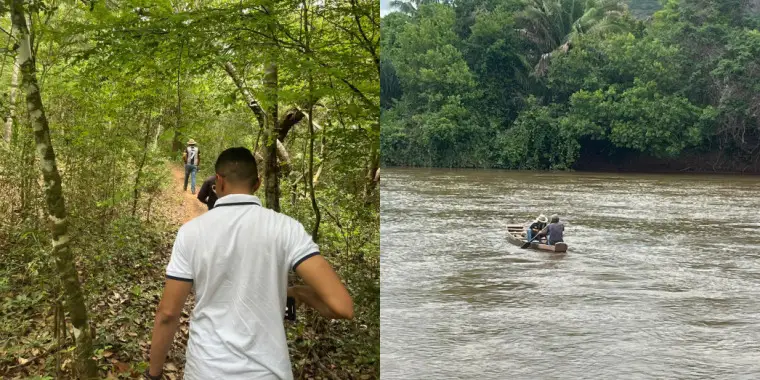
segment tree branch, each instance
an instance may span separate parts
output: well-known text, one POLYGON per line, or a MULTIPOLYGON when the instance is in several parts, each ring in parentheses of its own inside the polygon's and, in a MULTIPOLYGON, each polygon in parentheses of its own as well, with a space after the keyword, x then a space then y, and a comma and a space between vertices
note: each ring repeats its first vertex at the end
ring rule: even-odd
POLYGON ((293 107, 287 111, 283 118, 279 124, 279 129, 278 138, 280 141, 284 141, 291 128, 300 122, 304 118, 305 114, 297 107, 293 107))
POLYGON ((244 85, 234 66, 231 62, 226 62, 223 66, 245 99, 249 108, 254 113, 261 128, 266 130, 266 113, 258 102, 244 85))
POLYGON ((362 27, 360 17, 356 9, 356 0, 350 0, 353 15, 361 36, 365 42, 368 51, 372 56, 375 63, 377 67, 378 73, 380 69, 379 66, 379 58, 376 53, 376 49, 373 43, 369 40, 362 27))

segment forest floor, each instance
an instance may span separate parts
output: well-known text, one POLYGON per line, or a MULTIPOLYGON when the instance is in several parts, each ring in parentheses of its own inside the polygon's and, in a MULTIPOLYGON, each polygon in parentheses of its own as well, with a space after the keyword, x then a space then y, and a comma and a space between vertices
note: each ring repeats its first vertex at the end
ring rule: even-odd
MULTIPOLYGON (((184 183, 184 168, 173 164, 171 168, 173 184, 161 194, 160 204, 173 205, 164 214, 175 228, 170 229, 175 233, 184 224, 207 211, 207 207, 198 200, 197 196, 191 193, 191 187, 188 178, 188 185, 187 190, 183 191, 184 183)), ((179 332, 175 337, 175 342, 172 346, 165 368, 167 378, 171 380, 183 378, 185 348, 188 340, 189 316, 194 306, 194 294, 191 294, 182 314, 179 332)), ((171 249, 161 251, 163 268, 167 265, 171 254, 171 249)), ((203 182, 200 176, 196 176, 196 194, 199 190, 203 182)), ((165 278, 163 270, 160 276, 153 279, 162 285, 165 278)), ((147 349, 144 361, 148 361, 147 349)))
MULTIPOLYGON (((183 192, 184 170, 180 165, 171 165, 172 183, 157 195, 153 202, 153 215, 151 224, 157 231, 137 232, 125 226, 117 226, 111 231, 105 228, 107 236, 95 244, 98 248, 86 250, 97 256, 99 251, 120 251, 107 256, 100 271, 88 271, 83 269, 94 264, 77 252, 81 259, 78 265, 89 303, 91 324, 96 331, 95 354, 102 379, 138 378, 147 365, 153 321, 163 288, 166 268, 176 232, 183 224, 208 210, 189 190, 183 192), (113 241, 125 243, 121 246, 113 241)), ((1 296, 7 300, 2 305, 8 316, 0 318, 0 337, 10 338, 5 345, 0 344, 0 379, 36 379, 73 378, 72 347, 69 330, 60 340, 55 334, 55 302, 46 300, 48 294, 27 275, 19 275, 16 290, 1 296), (26 323, 11 325, 13 317, 21 317, 26 323)), ((188 336, 188 323, 194 300, 192 293, 181 317, 181 324, 165 366, 165 379, 182 379, 184 364, 184 352, 188 336)), ((196 192, 201 185, 196 178, 196 192)), ((77 235, 76 227, 72 227, 72 234, 77 235)), ((89 232, 95 235, 98 229, 94 228, 89 232)))
MULTIPOLYGON (((191 186, 188 179, 187 190, 183 191, 184 183, 184 167, 177 165, 171 165, 172 181, 171 185, 160 194, 157 200, 157 204, 167 206, 159 211, 162 218, 170 223, 169 230, 176 237, 176 231, 184 224, 206 212, 208 208, 198 200, 197 196, 191 193, 191 186)), ((181 317, 181 323, 164 368, 165 372, 165 377, 171 380, 182 379, 185 359, 185 350, 188 338, 189 324, 189 317, 194 306, 194 294, 191 293, 181 317)), ((171 246, 167 246, 168 249, 159 252, 161 265, 157 266, 160 271, 154 271, 155 275, 152 279, 153 285, 162 288, 165 278, 164 270, 171 255, 171 246)), ((144 361, 148 361, 149 344, 151 329, 148 333, 146 342, 141 344, 144 349, 144 361)), ((196 195, 199 190, 202 183, 200 176, 196 176, 196 195)), ((151 325, 155 313, 148 313, 145 317, 150 319, 151 325)), ((113 372, 109 372, 110 378, 115 378, 113 372)), ((118 371, 118 366, 113 368, 118 371)), ((133 364, 131 369, 135 369, 133 364)))

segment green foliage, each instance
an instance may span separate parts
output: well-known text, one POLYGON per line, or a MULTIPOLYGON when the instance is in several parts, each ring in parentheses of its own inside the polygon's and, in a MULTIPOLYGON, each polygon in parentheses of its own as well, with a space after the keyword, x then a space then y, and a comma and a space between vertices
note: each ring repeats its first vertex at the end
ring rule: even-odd
MULTIPOLYGON (((109 371, 122 378, 145 367, 144 358, 163 281, 167 257, 176 229, 186 216, 176 193, 182 189, 171 177, 187 138, 197 139, 202 154, 198 183, 213 173, 214 158, 227 147, 244 146, 261 153, 265 132, 222 65, 227 62, 235 64, 247 90, 269 111, 277 104, 279 122, 314 104, 314 140, 315 198, 322 212, 319 245, 347 284, 355 302, 355 320, 332 324, 311 313, 288 329, 295 372, 321 378, 334 371, 341 378, 379 378, 379 194, 366 179, 380 138, 378 120, 380 59, 379 4, 378 0, 307 2, 210 1, 185 3, 129 0, 121 2, 93 2, 93 9, 81 2, 48 3, 33 14, 38 70, 70 224, 72 248, 97 337, 97 357, 104 379, 109 371), (276 94, 262 86, 265 63, 278 65, 278 89, 276 94), (112 361, 131 364, 119 369, 112 361)), ((60 292, 55 267, 49 257, 50 239, 43 204, 43 189, 22 93, 11 144, 0 141, 0 190, 7 195, 0 200, 0 252, 6 253, 0 268, 0 314, 14 319, 0 318, 0 374, 13 366, 13 375, 56 374, 56 356, 46 356, 33 366, 17 367, 17 359, 34 357, 34 350, 49 350, 58 344, 53 323, 60 292)), ((310 135, 305 117, 280 138, 290 159, 289 171, 280 173, 282 209, 312 229, 316 218, 307 189, 310 135)), ((6 55, 0 85, 8 89, 12 57, 6 55)), ((181 368, 181 348, 170 355, 181 368)), ((63 363, 72 356, 67 349, 58 351, 63 363)), ((70 376, 71 363, 60 376, 70 376)))
POLYGON ((538 105, 533 97, 528 100, 529 105, 516 121, 514 127, 502 135, 500 139, 500 150, 504 152, 504 158, 500 166, 511 168, 522 169, 543 169, 547 168, 557 170, 569 169, 578 156, 578 152, 580 147, 574 135, 566 128, 562 120, 555 116, 557 112, 549 107, 538 105))
POLYGON ((663 95, 657 91, 655 83, 636 80, 634 86, 620 93, 613 87, 605 91, 598 90, 592 93, 581 91, 573 95, 570 102, 571 106, 567 121, 563 123, 563 128, 578 137, 590 137, 598 140, 607 139, 618 147, 632 149, 657 156, 677 156, 685 148, 695 146, 702 142, 704 124, 710 122, 712 112, 709 108, 704 111, 690 103, 683 97, 663 95))
POLYGON ((542 53, 550 53, 565 43, 577 40, 585 34, 600 35, 621 30, 624 26, 618 23, 622 21, 625 7, 622 3, 616 0, 588 0, 584 1, 550 0, 531 0, 526 2, 524 7, 517 15, 520 25, 525 29, 525 33, 528 39, 535 44, 542 53))
POLYGON ((477 78, 480 96, 472 102, 471 108, 479 110, 477 117, 484 122, 496 120, 506 128, 509 121, 514 120, 522 104, 523 98, 532 84, 528 74, 532 69, 524 52, 528 46, 519 36, 511 13, 502 5, 491 12, 476 12, 470 30, 470 34, 464 42, 463 52, 477 78))
POLYGON ((411 17, 393 13, 386 17, 389 27, 383 36, 386 65, 395 68, 403 93, 387 104, 382 116, 383 164, 390 165, 485 167, 532 169, 571 169, 580 163, 591 166, 584 158, 603 159, 605 155, 621 157, 677 161, 693 155, 716 155, 723 164, 691 169, 748 170, 760 155, 760 86, 760 35, 757 28, 760 15, 750 4, 730 0, 668 1, 661 7, 645 1, 630 1, 630 12, 618 1, 551 1, 473 0, 419 7, 411 17), (440 62, 431 52, 447 57, 447 62, 440 62), (423 65, 433 62, 435 71, 423 65), (643 12, 653 18, 641 20, 643 12), (448 74, 457 70, 459 77, 448 74))
POLYGON ((628 7, 632 15, 640 19, 644 19, 652 16, 654 13, 662 8, 662 5, 659 0, 628 0, 628 7))
POLYGON ((455 45, 457 38, 453 31, 454 21, 454 12, 450 8, 437 4, 420 7, 418 17, 419 23, 408 23, 397 37, 394 46, 388 49, 385 53, 392 61, 401 82, 404 92, 414 96, 414 100, 421 103, 421 110, 436 111, 449 101, 451 96, 463 95, 468 96, 475 88, 474 79, 461 53, 455 45))

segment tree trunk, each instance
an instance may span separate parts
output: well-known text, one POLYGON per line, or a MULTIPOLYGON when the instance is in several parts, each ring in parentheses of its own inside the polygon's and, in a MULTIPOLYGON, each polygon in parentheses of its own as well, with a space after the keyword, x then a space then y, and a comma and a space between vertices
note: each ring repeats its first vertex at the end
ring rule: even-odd
POLYGON ((154 140, 151 150, 155 152, 158 148, 158 141, 162 132, 162 126, 160 122, 159 121, 157 128, 157 129, 154 140))
POLYGON ((316 199, 314 187, 315 178, 314 173, 314 126, 312 121, 313 109, 313 105, 310 105, 309 112, 309 185, 309 189, 312 207, 315 213, 315 221, 312 233, 312 238, 315 243, 318 241, 318 234, 321 218, 321 214, 316 199))
POLYGON ((265 112, 258 101, 253 96, 250 92, 247 87, 245 87, 234 65, 230 62, 226 62, 224 65, 225 70, 241 93, 246 101, 249 108, 254 114, 261 128, 266 132, 267 118, 265 112))
POLYGON ((282 161, 281 166, 282 173, 286 176, 290 173, 291 167, 290 158, 286 148, 282 142, 278 138, 277 142, 277 156, 280 161, 282 161))
POLYGON ((143 151, 141 159, 138 165, 134 186, 133 193, 133 202, 131 214, 133 218, 136 214, 137 206, 140 196, 140 181, 143 169, 145 165, 147 159, 148 153, 148 148, 150 136, 151 122, 151 116, 149 113, 146 127, 144 139, 143 151))
POLYGON ((18 0, 11 3, 12 27, 18 39, 18 61, 22 77, 22 85, 25 90, 28 112, 33 130, 41 169, 45 183, 45 191, 49 223, 52 233, 52 253, 66 296, 66 305, 72 322, 76 347, 76 366, 79 379, 97 379, 97 368, 93 358, 93 333, 90 328, 85 301, 69 243, 68 222, 62 190, 61 178, 57 168, 54 151, 50 138, 48 121, 45 114, 36 75, 35 61, 32 51, 30 35, 24 15, 23 1, 18 0))
POLYGON ((180 140, 180 135, 178 127, 175 127, 173 135, 172 146, 172 152, 175 153, 182 150, 182 146, 183 146, 182 142, 180 140))
POLYGON ((19 68, 18 55, 13 65, 11 81, 10 95, 9 98, 9 109, 8 114, 5 121, 4 136, 4 140, 8 143, 12 142, 11 141, 13 130, 13 121, 15 117, 15 112, 16 96, 18 85, 19 68))
MULTIPOLYGON (((264 168, 264 172, 267 194, 270 194, 269 189, 270 183, 275 184, 277 189, 275 193, 277 197, 276 201, 272 200, 268 195, 266 199, 267 206, 279 212, 279 176, 275 177, 276 180, 270 180, 267 173, 277 173, 279 167, 278 160, 283 162, 283 169, 286 173, 291 170, 289 155, 283 143, 278 138, 274 149, 275 159, 271 161, 270 156, 272 152, 269 142, 274 136, 278 136, 277 123, 276 115, 268 115, 248 89, 243 83, 234 65, 230 62, 226 62, 223 67, 243 96, 249 108, 254 114, 264 135, 265 143, 264 142, 263 156, 256 156, 258 162, 265 162, 260 168, 264 168), (272 162, 276 170, 270 170, 270 162, 272 162), (275 202, 278 208, 271 207, 275 202)), ((276 90, 277 73, 275 65, 274 70, 274 85, 276 90)), ((290 123, 288 118, 281 123, 290 123)))
POLYGON ((275 211, 280 211, 279 192, 279 167, 277 153, 277 137, 279 134, 279 128, 277 124, 278 116, 277 98, 278 86, 278 67, 276 62, 270 62, 266 64, 264 74, 264 84, 267 91, 267 98, 270 104, 268 123, 267 127, 269 132, 264 145, 265 159, 265 195, 267 207, 275 211))
POLYGON ((180 83, 181 73, 182 55, 184 40, 181 43, 179 54, 179 60, 178 64, 176 84, 177 96, 177 113, 176 122, 173 140, 172 145, 172 151, 176 152, 181 149, 183 144, 179 141, 179 137, 181 125, 181 116, 182 112, 181 107, 181 90, 180 83))
MULTIPOLYGON (((321 136, 319 157, 321 158, 319 166, 316 173, 314 174, 313 181, 315 187, 318 184, 320 176, 325 165, 325 160, 326 154, 325 156, 326 136, 326 130, 318 126, 316 123, 312 122, 315 128, 321 132, 321 136)), ((331 123, 327 124, 331 126, 331 123)))
POLYGON ((368 163, 365 186, 365 203, 369 203, 374 192, 377 186, 376 176, 379 169, 379 123, 376 123, 377 128, 373 128, 372 144, 368 163))
MULTIPOLYGON (((314 137, 313 108, 315 103, 313 98, 314 90, 313 76, 310 68, 309 70, 309 106, 308 113, 309 135, 309 190, 312 207, 315 213, 315 221, 312 233, 312 238, 315 243, 318 242, 318 234, 321 218, 321 213, 316 200, 314 185, 314 137)), ((311 37, 309 29, 308 17, 309 13, 309 7, 306 0, 303 1, 304 17, 304 29, 306 37, 306 45, 307 51, 310 47, 310 43, 311 37)))

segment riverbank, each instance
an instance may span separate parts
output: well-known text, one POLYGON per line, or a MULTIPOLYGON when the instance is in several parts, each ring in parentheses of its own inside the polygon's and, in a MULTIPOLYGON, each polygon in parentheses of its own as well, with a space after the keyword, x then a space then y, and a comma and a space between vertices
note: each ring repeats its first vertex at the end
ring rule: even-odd
MULTIPOLYGON (((730 159, 718 153, 700 154, 696 153, 673 159, 666 159, 649 156, 644 156, 635 154, 612 157, 599 154, 584 154, 570 169, 562 170, 537 170, 522 169, 526 171, 545 172, 579 172, 602 173, 661 174, 684 174, 727 175, 760 175, 760 154, 754 161, 730 159)), ((515 170, 494 165, 485 164, 481 166, 470 165, 457 167, 453 166, 446 167, 424 166, 382 165, 383 169, 408 168, 467 169, 500 170, 515 170)))
POLYGON ((660 158, 629 151, 611 155, 584 149, 573 166, 573 170, 596 172, 623 172, 646 173, 679 173, 683 172, 694 173, 723 174, 760 174, 760 153, 753 156, 740 157, 731 157, 721 152, 687 152, 675 158, 660 158))

